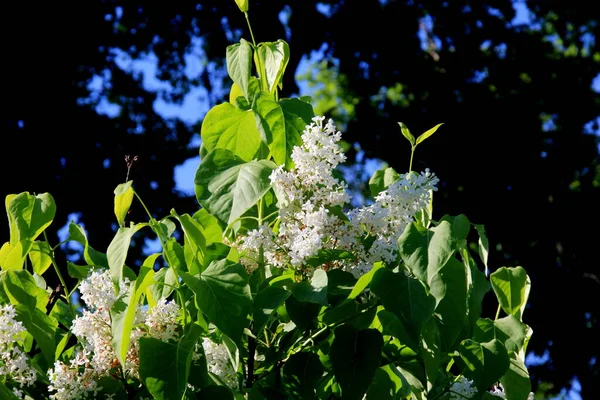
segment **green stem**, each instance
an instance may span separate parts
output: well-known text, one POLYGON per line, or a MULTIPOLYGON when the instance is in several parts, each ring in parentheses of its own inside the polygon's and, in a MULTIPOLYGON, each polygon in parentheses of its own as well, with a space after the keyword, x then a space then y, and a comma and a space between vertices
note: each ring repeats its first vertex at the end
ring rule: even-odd
POLYGON ((139 201, 143 207, 150 219, 150 221, 154 221, 155 220, 143 201, 136 191, 134 189, 134 193, 136 197, 139 201))
POLYGON ((414 153, 416 149, 416 146, 412 146, 411 148, 411 152, 409 168, 408 172, 410 173, 412 170, 412 166, 414 153))
POLYGON ((497 320, 499 318, 501 307, 499 303, 497 310, 496 315, 494 320, 497 320))
MULTIPOLYGON (((53 266, 55 271, 62 286, 64 291, 66 300, 74 318, 76 315, 71 301, 71 297, 65 280, 61 273, 54 256, 53 251, 49 255, 53 266)), ((48 238, 46 231, 43 231, 44 239, 50 248, 51 247, 48 238)))
POLYGON ((255 40, 251 26, 249 19, 248 14, 247 12, 244 12, 244 14, 249 30, 252 40, 254 46, 256 47, 256 43, 255 40))

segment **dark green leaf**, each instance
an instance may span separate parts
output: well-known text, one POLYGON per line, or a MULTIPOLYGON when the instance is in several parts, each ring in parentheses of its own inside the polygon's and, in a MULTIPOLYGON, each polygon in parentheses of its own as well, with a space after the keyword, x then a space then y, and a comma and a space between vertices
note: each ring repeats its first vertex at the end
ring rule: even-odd
POLYGON ((495 339, 489 342, 479 343, 471 339, 467 339, 462 342, 459 347, 460 358, 456 358, 457 362, 461 369, 463 374, 474 382, 479 391, 485 391, 505 374, 510 365, 509 356, 505 348, 500 341, 495 339))
POLYGON ((426 289, 420 281, 416 279, 408 277, 403 273, 396 273, 384 268, 380 268, 375 274, 371 283, 371 291, 377 295, 381 300, 386 310, 393 312, 411 331, 412 337, 415 339, 419 337, 425 324, 432 316, 435 306, 435 301, 434 297, 427 293, 426 289))
POLYGON ((380 332, 374 329, 357 330, 349 325, 345 325, 338 327, 335 331, 335 336, 331 348, 330 357, 336 379, 342 390, 342 399, 362 399, 373 379, 375 372, 380 365, 381 359, 381 353, 383 346, 383 338, 380 332))
POLYGON ((435 319, 430 319, 426 324, 423 330, 421 340, 421 355, 424 362, 427 379, 427 391, 430 391, 433 387, 440 371, 441 361, 442 355, 440 334, 435 319))
POLYGON ((256 297, 254 299, 253 307, 254 327, 256 332, 260 332, 271 316, 279 306, 281 306, 291 294, 291 292, 287 290, 273 286, 267 286, 266 288, 257 293, 256 297))
POLYGON ((212 262, 199 278, 186 273, 181 273, 182 280, 194 291, 197 306, 209 319, 218 328, 235 342, 239 343, 243 329, 248 326, 247 317, 252 307, 252 299, 248 282, 248 276, 243 266, 226 260, 212 262))
POLYGON ((435 310, 437 316, 440 324, 440 331, 442 338, 443 348, 448 351, 455 348, 456 341, 460 333, 464 329, 467 316, 468 297, 467 278, 464 264, 459 261, 454 257, 451 257, 446 264, 440 271, 432 281, 430 286, 431 294, 440 300, 435 310))
POLYGON ((158 339, 147 337, 140 338, 139 345, 139 353, 140 365, 139 370, 140 378, 155 399, 164 400, 181 399, 187 389, 188 376, 190 372, 192 356, 195 345, 203 330, 196 324, 192 324, 190 331, 175 343, 162 341, 158 339))
POLYGON ((518 354, 522 351, 527 337, 528 327, 520 321, 513 315, 493 321, 490 319, 479 319, 477 326, 472 337, 479 342, 486 342, 497 339, 503 343, 508 352, 514 352, 518 354))
POLYGON ((327 294, 327 289, 328 281, 326 272, 321 269, 316 269, 310 282, 311 283, 305 281, 299 282, 292 285, 291 290, 297 300, 301 302, 308 302, 320 304, 324 306, 328 305, 327 294))
POLYGON ((315 390, 318 380, 323 376, 323 367, 318 357, 315 353, 305 352, 300 352, 292 355, 285 364, 282 371, 283 385, 288 396, 292 399, 316 399, 315 390))
POLYGON ((305 260, 305 263, 310 266, 315 268, 332 261, 341 260, 354 260, 355 256, 351 253, 345 250, 335 249, 320 249, 316 255, 312 256, 305 260))
POLYGON ((505 392, 507 400, 527 400, 531 391, 531 382, 527 368, 523 362, 517 354, 511 352, 510 357, 510 365, 504 376, 500 380, 505 392))

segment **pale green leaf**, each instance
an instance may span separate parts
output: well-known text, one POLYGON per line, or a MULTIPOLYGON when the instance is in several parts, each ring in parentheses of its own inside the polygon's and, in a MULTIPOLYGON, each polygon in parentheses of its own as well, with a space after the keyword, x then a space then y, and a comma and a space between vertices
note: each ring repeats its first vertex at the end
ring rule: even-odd
POLYGON ((443 123, 441 123, 421 134, 417 139, 416 142, 417 146, 419 144, 429 137, 434 134, 441 125, 443 125, 443 123))
POLYGON ((133 200, 134 192, 132 185, 133 181, 131 180, 125 183, 121 184, 120 183, 114 191, 115 196, 114 199, 114 212, 118 222, 119 226, 123 226, 126 217, 133 200))

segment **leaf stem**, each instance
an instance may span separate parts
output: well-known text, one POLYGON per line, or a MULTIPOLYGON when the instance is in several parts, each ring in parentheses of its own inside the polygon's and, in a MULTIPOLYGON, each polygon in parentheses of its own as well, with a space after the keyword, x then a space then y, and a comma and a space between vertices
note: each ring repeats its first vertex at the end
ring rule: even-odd
POLYGON ((248 14, 247 12, 244 12, 244 14, 249 30, 252 40, 253 45, 256 47, 256 43, 255 40, 251 26, 249 19, 248 14))
POLYGON ((139 201, 143 207, 150 219, 150 221, 154 221, 155 220, 143 201, 136 191, 134 189, 134 193, 136 197, 139 201))
POLYGON ((494 321, 495 320, 498 320, 500 313, 501 307, 499 303, 495 317, 494 321))
MULTIPOLYGON (((61 273, 57 263, 54 256, 53 251, 49 255, 53 266, 55 271, 62 286, 64 291, 66 300, 68 304, 72 314, 75 318, 76 315, 71 301, 71 297, 65 280, 61 273)), ((44 239, 50 248, 51 247, 48 238, 46 231, 43 231, 44 239)))
POLYGON ((410 159, 409 168, 408 172, 410 173, 412 170, 413 159, 414 153, 416 149, 416 145, 412 145, 411 148, 411 154, 410 159))

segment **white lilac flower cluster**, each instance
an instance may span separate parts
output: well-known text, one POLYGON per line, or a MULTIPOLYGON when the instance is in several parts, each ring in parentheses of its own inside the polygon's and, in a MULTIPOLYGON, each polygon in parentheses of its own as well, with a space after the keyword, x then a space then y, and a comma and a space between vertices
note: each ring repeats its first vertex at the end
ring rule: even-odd
MULTIPOLYGON (((97 384, 98 379, 110 375, 120 364, 112 344, 112 334, 110 309, 118 299, 108 271, 93 271, 79 286, 81 297, 88 308, 72 322, 71 332, 76 336, 81 347, 75 354, 68 365, 58 360, 48 372, 50 381, 49 390, 54 393, 49 397, 54 400, 67 400, 94 397, 101 388, 97 384)), ((124 375, 137 378, 139 365, 139 337, 152 337, 166 342, 177 337, 177 321, 179 306, 175 303, 162 299, 148 311, 140 304, 136 310, 134 325, 130 335, 130 346, 126 355, 123 371, 124 375)), ((129 289, 129 281, 125 279, 120 288, 120 293, 126 293, 129 289)))
POLYGON ((237 390, 239 385, 236 373, 231 364, 228 351, 225 345, 216 343, 208 338, 203 338, 202 345, 206 359, 208 371, 217 376, 229 387, 234 390, 237 390))
POLYGON ((395 260, 397 249, 396 241, 415 214, 427 206, 430 200, 431 191, 435 191, 438 178, 427 170, 419 175, 415 173, 404 175, 377 196, 374 204, 342 213, 342 207, 350 202, 346 184, 334 177, 333 170, 346 159, 338 143, 342 136, 331 120, 324 124, 325 117, 314 117, 312 123, 305 128, 302 137, 303 145, 294 147, 291 156, 296 168, 288 172, 281 165, 271 174, 270 179, 278 200, 280 222, 276 233, 267 225, 261 226, 240 240, 240 249, 246 251, 248 267, 252 267, 258 249, 262 247, 267 264, 279 267, 289 264, 298 268, 310 257, 315 255, 322 249, 334 249, 347 250, 355 256, 355 260, 339 260, 332 263, 330 267, 342 268, 359 276, 371 269, 374 262, 395 260), (367 248, 362 244, 365 237, 371 237, 372 244, 367 248))
MULTIPOLYGON (((453 383, 449 391, 450 395, 450 399, 455 400, 461 400, 474 398, 478 392, 473 382, 474 381, 469 380, 462 375, 458 380, 453 383)), ((503 387, 501 384, 496 384, 488 393, 506 400, 507 397, 503 387)), ((527 400, 534 400, 534 394, 530 393, 527 400)))
POLYGON ((23 398, 23 394, 22 389, 26 386, 32 386, 36 380, 36 373, 34 369, 28 362, 28 358, 21 347, 24 337, 25 329, 21 322, 16 320, 16 311, 12 305, 0 305, 0 376, 6 377, 8 382, 14 382, 20 386, 13 389, 13 393, 19 398, 23 398))

